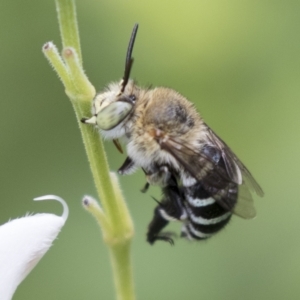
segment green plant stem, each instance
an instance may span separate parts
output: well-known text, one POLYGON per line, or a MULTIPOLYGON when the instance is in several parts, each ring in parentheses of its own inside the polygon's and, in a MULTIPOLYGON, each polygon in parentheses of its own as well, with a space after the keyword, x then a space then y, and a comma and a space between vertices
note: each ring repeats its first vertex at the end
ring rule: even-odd
POLYGON ((90 116, 91 104, 93 98, 95 94, 95 89, 89 81, 84 72, 82 66, 82 60, 76 15, 75 4, 73 0, 55 0, 59 23, 63 47, 63 60, 59 55, 55 47, 52 43, 47 43, 43 48, 44 53, 50 63, 58 74, 65 86, 66 92, 70 99, 76 114, 83 141, 95 183, 99 198, 103 207, 103 211, 95 204, 92 209, 86 208, 96 218, 102 229, 105 242, 109 248, 118 300, 134 300, 135 298, 130 252, 130 247, 133 234, 133 226, 132 221, 118 183, 117 177, 113 174, 109 174, 109 167, 102 141, 97 133, 91 126, 80 123, 82 117, 90 116))
POLYGON ((128 300, 133 300, 132 296, 134 295, 134 290, 133 281, 130 279, 133 277, 132 270, 131 262, 130 247, 130 243, 126 243, 124 244, 118 245, 111 247, 110 255, 114 273, 118 275, 115 279, 116 288, 117 292, 117 299, 128 300))
MULTIPOLYGON (((116 195, 116 191, 118 191, 118 187, 113 185, 109 171, 109 167, 102 140, 99 137, 98 133, 93 130, 90 126, 83 124, 79 121, 79 126, 81 130, 82 137, 85 148, 90 165, 97 191, 106 215, 111 225, 112 234, 114 239, 118 236, 122 240, 123 235, 127 236, 129 231, 133 232, 132 223, 128 224, 128 216, 125 214, 129 214, 124 201, 120 201, 121 195, 116 195)), ((84 102, 78 103, 74 101, 74 108, 77 120, 80 120, 82 117, 90 114, 90 103, 84 102)))
MULTIPOLYGON (((121 199, 116 199, 109 173, 109 168, 102 141, 99 137, 98 133, 88 126, 79 122, 80 127, 83 140, 98 194, 104 209, 105 214, 110 224, 110 228, 102 228, 102 230, 107 230, 104 233, 106 245, 108 245, 113 266, 115 284, 117 291, 117 299, 121 300, 131 300, 135 299, 133 291, 133 281, 130 258, 130 241, 132 234, 123 231, 128 229, 128 224, 121 224, 122 218, 122 214, 125 212, 120 211, 120 207, 117 202, 121 199)), ((90 114, 90 105, 86 102, 77 103, 76 101, 73 101, 77 120, 80 120, 82 117, 90 114)))
POLYGON ((56 47, 52 42, 47 42, 43 47, 43 51, 50 63, 56 71, 57 73, 64 85, 66 90, 71 90, 75 87, 72 87, 73 83, 71 80, 70 75, 66 66, 56 47))
POLYGON ((60 30, 63 48, 70 47, 75 49, 78 55, 81 66, 82 64, 82 57, 80 43, 79 33, 76 12, 76 8, 74 0, 55 0, 58 19, 60 30))
MULTIPOLYGON (((110 228, 104 229, 102 225, 102 230, 104 230, 105 241, 109 248, 113 268, 114 278, 118 300, 135 300, 134 291, 133 276, 131 264, 130 247, 133 231, 131 218, 126 215, 126 211, 120 209, 124 206, 117 202, 122 202, 119 197, 115 197, 115 193, 113 187, 109 174, 108 165, 104 150, 103 144, 97 133, 87 126, 83 124, 80 124, 82 136, 85 147, 97 190, 100 199, 107 199, 107 201, 100 201, 103 205, 104 211, 110 224, 110 228), (103 152, 103 157, 99 154, 103 152), (127 219, 130 220, 128 225, 127 219), (126 222, 121 222, 125 219, 126 222)), ((85 107, 82 105, 74 105, 75 112, 78 120, 83 116, 88 114, 84 114, 89 107, 85 107)))
MULTIPOLYGON (((120 300, 131 300, 135 299, 133 280, 132 281, 133 275, 131 261, 130 249, 131 245, 131 236, 123 236, 123 242, 117 236, 114 240, 112 235, 105 237, 106 231, 104 231, 104 239, 109 246, 110 259, 112 265, 115 283, 117 299, 120 300)), ((103 227, 103 223, 107 221, 105 216, 101 208, 98 204, 96 200, 89 196, 85 196, 83 199, 83 204, 84 208, 90 212, 97 220, 101 227, 103 227)), ((130 234, 133 232, 129 231, 127 232, 130 234)))

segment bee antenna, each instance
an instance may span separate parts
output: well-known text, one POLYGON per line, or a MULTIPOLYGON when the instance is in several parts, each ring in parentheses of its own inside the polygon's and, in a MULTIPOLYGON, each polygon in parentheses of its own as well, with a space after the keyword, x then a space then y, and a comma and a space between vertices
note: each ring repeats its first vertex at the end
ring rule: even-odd
POLYGON ((132 57, 132 53, 135 40, 138 28, 138 24, 136 23, 133 28, 127 51, 124 74, 121 86, 121 93, 123 93, 128 82, 132 65, 134 60, 132 57))

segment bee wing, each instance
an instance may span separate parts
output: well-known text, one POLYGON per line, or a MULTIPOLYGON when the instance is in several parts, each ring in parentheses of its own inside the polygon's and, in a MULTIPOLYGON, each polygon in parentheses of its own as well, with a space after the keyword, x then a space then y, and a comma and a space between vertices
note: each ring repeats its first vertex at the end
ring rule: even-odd
MULTIPOLYGON (((213 188, 220 189, 224 189, 224 184, 234 183, 239 185, 239 190, 238 201, 233 210, 234 213, 243 218, 253 218, 256 213, 253 204, 253 200, 249 188, 254 191, 260 196, 264 195, 262 189, 252 176, 248 170, 224 142, 207 126, 207 135, 209 142, 209 147, 204 151, 197 152, 187 145, 182 143, 176 139, 170 138, 160 141, 161 148, 171 154, 186 171, 193 177, 200 181, 204 182, 213 188), (216 176, 214 176, 214 172, 216 172, 216 176), (223 163, 219 164, 221 160, 223 163), (208 174, 211 176, 206 176, 208 174)), ((227 200, 230 202, 219 201, 219 204, 226 209, 231 210, 232 208, 230 199, 227 200)))
MULTIPOLYGON (((186 145, 172 138, 168 138, 167 140, 163 140, 159 142, 162 149, 171 154, 183 168, 186 172, 196 179, 200 181, 203 179, 203 174, 201 173, 201 169, 205 169, 207 162, 214 163, 210 157, 206 157, 203 153, 197 152, 192 149, 186 145)), ((227 174, 220 167, 220 169, 216 166, 219 172, 225 180, 227 174)))
POLYGON ((245 219, 251 219, 255 217, 256 215, 256 211, 254 205, 253 199, 250 192, 248 188, 245 184, 243 184, 239 186, 239 190, 238 201, 233 210, 233 213, 245 219))
POLYGON ((262 197, 264 194, 263 190, 253 177, 249 171, 241 161, 237 157, 221 138, 216 135, 208 126, 207 128, 208 132, 208 136, 213 145, 214 145, 221 151, 223 160, 224 160, 226 166, 226 170, 229 176, 233 182, 240 184, 245 183, 251 190, 255 191, 258 196, 262 197), (238 173, 238 178, 235 174, 235 170, 239 170, 238 173))

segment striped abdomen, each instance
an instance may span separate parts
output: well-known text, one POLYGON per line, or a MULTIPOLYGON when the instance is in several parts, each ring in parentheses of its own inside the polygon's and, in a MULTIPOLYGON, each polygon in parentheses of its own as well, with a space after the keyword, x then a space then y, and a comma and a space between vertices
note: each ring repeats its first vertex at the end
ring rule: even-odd
POLYGON ((233 210, 237 202, 238 194, 238 184, 231 181, 226 172, 226 166, 220 150, 205 145, 202 149, 203 156, 200 156, 202 166, 199 170, 199 176, 193 176, 189 175, 194 171, 187 172, 184 170, 180 173, 181 183, 178 183, 174 175, 171 176, 172 179, 167 186, 163 188, 164 197, 154 212, 154 217, 149 226, 148 235, 148 242, 153 243, 158 239, 170 241, 170 238, 160 231, 167 225, 169 221, 176 220, 184 222, 181 230, 182 236, 192 240, 199 240, 208 238, 223 228, 229 221, 232 215, 233 210))
POLYGON ((203 187, 203 183, 198 182, 190 187, 184 187, 184 203, 187 214, 187 219, 182 228, 182 236, 186 237, 191 240, 195 239, 197 240, 209 238, 215 233, 222 229, 229 221, 232 215, 232 210, 237 201, 238 186, 236 184, 230 183, 222 190, 217 190, 215 195, 208 193, 203 187), (224 208, 220 203, 230 203, 230 210, 228 207, 224 208))
POLYGON ((154 216, 148 228, 147 239, 152 245, 157 240, 164 240, 173 243, 169 234, 161 231, 171 221, 179 221, 183 222, 181 235, 191 240, 199 240, 208 238, 223 228, 229 221, 232 215, 232 211, 237 201, 238 184, 230 183, 222 189, 218 189, 214 195, 208 192, 203 187, 203 182, 196 182, 193 186, 187 187, 180 187, 176 185, 167 186, 163 190, 164 197, 154 211, 154 216), (226 208, 222 206, 226 202, 226 208))

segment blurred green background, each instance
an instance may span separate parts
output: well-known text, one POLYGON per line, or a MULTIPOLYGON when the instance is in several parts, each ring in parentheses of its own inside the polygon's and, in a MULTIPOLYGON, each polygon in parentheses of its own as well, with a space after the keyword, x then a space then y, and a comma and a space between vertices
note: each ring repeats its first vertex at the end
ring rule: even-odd
MULTIPOLYGON (((299 135, 300 85, 300 2, 291 0, 281 1, 205 1, 201 0, 185 1, 128 1, 78 1, 77 7, 85 71, 98 91, 106 84, 122 76, 127 43, 134 23, 139 22, 140 26, 134 51, 135 62, 132 75, 141 85, 166 86, 174 88, 193 101, 206 121, 231 147, 248 167, 266 192, 263 199, 255 197, 258 217, 250 222, 234 217, 230 225, 219 234, 206 242, 191 243, 178 239, 174 248, 163 242, 152 247, 145 242, 145 233, 155 205, 150 196, 159 197, 160 190, 152 187, 147 195, 138 192, 145 182, 141 171, 120 179, 135 225, 135 235, 132 252, 136 287, 138 299, 299 299, 300 251, 299 135)), ((96 195, 91 175, 72 108, 57 77, 41 53, 42 45, 49 40, 61 47, 54 1, 15 1, 1 0, 0 5, 0 126, 1 131, 0 164, 0 224, 29 212, 49 212, 61 214, 61 206, 56 202, 38 203, 32 201, 33 197, 48 194, 58 194, 69 203, 70 217, 53 247, 18 289, 13 299, 115 299, 108 254, 95 221, 81 208, 81 199, 84 194, 96 195)), ((115 171, 124 160, 110 142, 106 142, 111 168, 115 171)), ((170 227, 179 232, 178 223, 170 227)))

